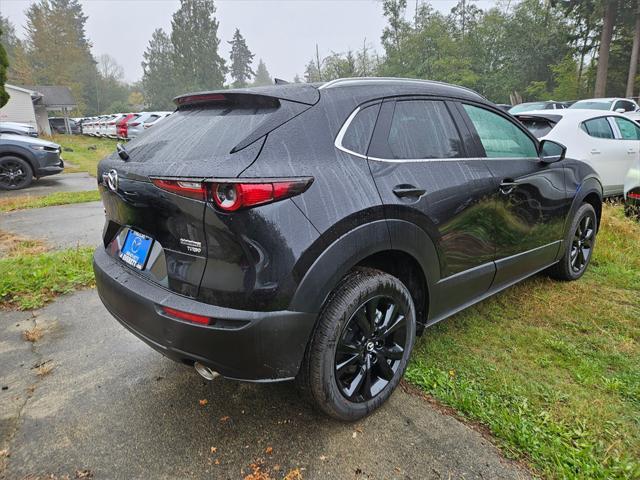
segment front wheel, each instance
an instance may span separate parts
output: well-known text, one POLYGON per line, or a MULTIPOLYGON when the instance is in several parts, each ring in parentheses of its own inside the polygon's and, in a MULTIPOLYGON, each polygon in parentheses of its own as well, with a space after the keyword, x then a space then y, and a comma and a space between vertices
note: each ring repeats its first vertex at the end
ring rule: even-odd
POLYGON ((585 203, 577 210, 564 243, 564 254, 561 260, 548 271, 552 277, 561 280, 577 280, 584 274, 590 262, 595 244, 597 231, 597 217, 594 209, 592 205, 585 203))
POLYGON ((33 174, 30 166, 26 161, 21 158, 13 156, 6 156, 1 158, 0 159, 0 189, 5 190, 16 190, 24 188, 30 185, 33 178, 33 174))
POLYGON ((309 394, 317 407, 330 416, 343 421, 354 421, 367 415, 384 403, 396 388, 405 371, 415 340, 416 322, 414 305, 410 293, 400 280, 383 272, 372 269, 357 269, 347 275, 329 298, 321 314, 302 366, 299 381, 309 394))

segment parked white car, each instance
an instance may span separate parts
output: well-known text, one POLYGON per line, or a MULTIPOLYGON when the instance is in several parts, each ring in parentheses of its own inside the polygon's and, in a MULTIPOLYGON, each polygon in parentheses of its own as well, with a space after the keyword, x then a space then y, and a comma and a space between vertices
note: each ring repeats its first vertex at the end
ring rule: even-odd
POLYGON ((625 98, 599 98, 579 100, 571 105, 569 109, 603 110, 606 110, 624 114, 636 112, 640 110, 640 106, 633 100, 625 98))
POLYGON ((132 139, 143 133, 145 129, 145 125, 154 123, 158 120, 164 117, 171 112, 141 112, 138 117, 128 122, 127 127, 127 138, 132 139))
POLYGON ((640 156, 640 125, 623 115, 612 111, 570 109, 549 111, 540 110, 515 115, 537 138, 553 140, 567 146, 566 156, 583 161, 593 167, 601 178, 605 196, 623 195, 626 174, 640 156))

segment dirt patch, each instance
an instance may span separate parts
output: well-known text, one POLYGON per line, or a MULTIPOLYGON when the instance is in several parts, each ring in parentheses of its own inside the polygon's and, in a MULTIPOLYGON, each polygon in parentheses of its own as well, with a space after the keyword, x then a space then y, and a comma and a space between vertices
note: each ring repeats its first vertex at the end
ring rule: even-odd
POLYGON ((11 257, 42 254, 48 250, 48 249, 44 242, 40 240, 33 240, 8 232, 0 231, 0 258, 7 257, 11 257))
POLYGON ((44 336, 44 331, 42 327, 36 325, 30 329, 23 331, 23 336, 24 340, 34 343, 40 340, 44 336))

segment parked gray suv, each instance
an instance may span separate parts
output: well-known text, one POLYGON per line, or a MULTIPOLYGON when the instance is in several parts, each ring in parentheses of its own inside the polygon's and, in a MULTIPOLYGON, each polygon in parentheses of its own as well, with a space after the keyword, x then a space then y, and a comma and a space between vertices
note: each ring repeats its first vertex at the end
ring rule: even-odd
POLYGON ((35 178, 57 174, 63 171, 64 163, 60 156, 61 148, 58 144, 40 139, 21 135, 8 134, 0 133, 0 190, 17 190, 29 186, 35 178))

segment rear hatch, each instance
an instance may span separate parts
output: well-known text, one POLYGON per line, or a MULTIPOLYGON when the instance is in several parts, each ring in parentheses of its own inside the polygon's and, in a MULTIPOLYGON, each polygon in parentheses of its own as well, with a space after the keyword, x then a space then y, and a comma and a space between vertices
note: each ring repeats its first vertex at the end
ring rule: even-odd
MULTIPOLYGON (((177 98, 178 111, 128 143, 124 149, 102 160, 98 167, 98 181, 106 215, 103 240, 108 252, 148 279, 173 291, 191 297, 196 298, 207 260, 207 244, 204 229, 204 215, 208 197, 199 189, 204 180, 236 178, 256 160, 267 134, 275 128, 307 109, 319 99, 316 88, 299 85, 299 92, 291 94, 288 88, 278 87, 192 94, 177 98)), ((224 243, 234 240, 220 237, 212 248, 224 248, 224 243)))

